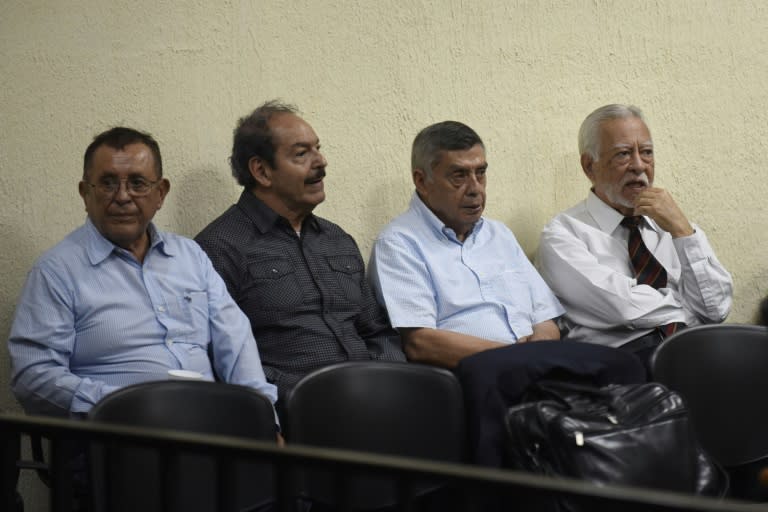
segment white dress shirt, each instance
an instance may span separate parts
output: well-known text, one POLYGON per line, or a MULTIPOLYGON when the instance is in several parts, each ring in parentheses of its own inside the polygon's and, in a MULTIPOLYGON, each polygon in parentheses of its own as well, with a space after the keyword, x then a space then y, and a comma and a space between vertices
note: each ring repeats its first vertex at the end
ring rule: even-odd
POLYGON ((621 225, 622 215, 591 192, 586 200, 556 216, 542 231, 536 262, 542 276, 561 301, 566 310, 561 327, 569 331, 566 338, 617 347, 650 332, 653 328, 673 322, 684 322, 687 326, 724 321, 730 311, 732 300, 732 277, 720 263, 702 230, 694 225, 695 234, 674 239, 646 215, 640 227, 642 238, 649 250, 667 271, 668 283, 666 288, 657 289, 637 283, 628 253, 629 230, 621 225))

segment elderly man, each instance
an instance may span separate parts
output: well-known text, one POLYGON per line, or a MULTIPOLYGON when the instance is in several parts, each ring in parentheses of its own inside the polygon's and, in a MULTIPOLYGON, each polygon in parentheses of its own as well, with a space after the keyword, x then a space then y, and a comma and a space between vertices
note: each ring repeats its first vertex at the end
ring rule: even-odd
POLYGON ((626 349, 646 360, 663 337, 685 326, 724 321, 730 310, 732 299, 732 277, 720 263, 701 228, 691 224, 668 191, 654 186, 654 145, 641 111, 634 106, 606 105, 592 112, 581 125, 578 141, 582 168, 592 185, 586 200, 556 216, 542 232, 537 261, 542 275, 566 308, 563 326, 568 332, 567 338, 626 349))
POLYGON ((371 278, 378 297, 386 307, 393 326, 400 331, 409 360, 450 368, 455 367, 461 359, 474 353, 515 343, 559 339, 560 335, 554 319, 563 313, 562 307, 531 264, 510 230, 500 222, 481 217, 485 206, 487 165, 483 140, 469 127, 459 122, 447 121, 424 128, 414 140, 412 152, 412 177, 416 189, 407 212, 391 222, 376 239, 371 260, 371 278))
POLYGON ((397 334, 393 331, 364 278, 364 263, 354 239, 338 226, 313 214, 313 209, 325 199, 324 181, 326 161, 320 150, 319 140, 312 127, 299 116, 295 107, 272 101, 264 104, 240 120, 235 130, 231 162, 233 175, 244 189, 238 202, 197 235, 196 240, 208 254, 235 300, 249 318, 253 331, 257 335, 267 379, 277 385, 281 399, 308 372, 337 362, 361 360, 405 360, 397 334))
POLYGON ((214 380, 214 374, 226 382, 252 387, 276 402, 276 388, 265 380, 258 351, 246 317, 235 304, 204 252, 193 241, 159 230, 150 222, 169 192, 170 182, 162 176, 161 156, 157 142, 150 135, 119 126, 97 136, 85 151, 83 176, 78 187, 88 215, 85 224, 39 258, 30 272, 19 300, 9 340, 13 392, 29 413, 77 416, 90 410, 101 398, 121 387, 140 382, 168 379, 168 370, 180 369, 198 372, 203 379, 214 380))
POLYGON ((643 366, 634 357, 614 349, 581 343, 563 343, 554 320, 563 313, 563 308, 527 258, 510 230, 500 222, 482 217, 486 198, 487 164, 484 144, 475 131, 460 122, 446 121, 424 128, 415 138, 412 150, 412 177, 416 190, 407 211, 387 225, 375 241, 369 273, 378 298, 387 308, 393 326, 400 331, 409 360, 455 369, 464 387, 468 412, 470 445, 474 462, 494 466, 501 465, 504 434, 502 420, 506 408, 517 402, 532 382, 544 377, 589 380, 599 385, 636 382, 644 378, 643 366))

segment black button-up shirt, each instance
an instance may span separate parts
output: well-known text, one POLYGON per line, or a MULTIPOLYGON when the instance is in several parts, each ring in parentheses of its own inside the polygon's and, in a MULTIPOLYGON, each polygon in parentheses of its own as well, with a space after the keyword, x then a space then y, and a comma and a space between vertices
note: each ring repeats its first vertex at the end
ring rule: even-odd
POLYGON ((365 278, 364 263, 354 239, 335 224, 310 214, 304 221, 300 237, 286 221, 248 191, 244 191, 238 202, 205 228, 195 239, 207 253, 235 300, 248 317, 258 344, 264 370, 268 380, 278 386, 281 398, 303 376, 312 370, 342 361, 379 359, 405 361, 398 335, 389 325, 386 313, 376 300, 365 278))

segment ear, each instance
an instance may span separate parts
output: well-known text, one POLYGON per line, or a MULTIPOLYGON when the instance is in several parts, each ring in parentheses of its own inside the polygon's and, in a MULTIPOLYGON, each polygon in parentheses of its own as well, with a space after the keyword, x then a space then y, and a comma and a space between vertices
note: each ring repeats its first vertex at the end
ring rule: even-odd
POLYGON ((87 201, 86 197, 88 192, 90 191, 89 189, 91 188, 86 182, 81 180, 79 183, 78 188, 79 194, 83 200, 87 211, 87 201))
POLYGON ((262 159, 259 157, 252 157, 248 163, 250 173, 259 186, 266 188, 270 187, 272 183, 271 175, 272 171, 271 167, 262 159))
POLYGON ((156 186, 157 189, 160 195, 160 199, 158 205, 158 210, 163 205, 164 200, 170 189, 170 182, 164 177, 156 186))
POLYGON ((582 168, 585 174, 590 180, 593 184, 595 180, 595 175, 593 165, 594 167, 594 161, 590 155, 586 153, 581 155, 580 161, 582 168))
POLYGON ((412 178, 416 189, 420 194, 423 197, 427 191, 427 180, 428 180, 426 172, 423 169, 417 168, 412 170, 412 178))

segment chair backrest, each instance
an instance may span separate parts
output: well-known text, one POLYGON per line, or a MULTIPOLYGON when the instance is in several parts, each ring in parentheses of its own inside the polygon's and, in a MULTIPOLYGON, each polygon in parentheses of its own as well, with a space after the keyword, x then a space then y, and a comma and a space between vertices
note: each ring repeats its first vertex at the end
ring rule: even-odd
MULTIPOLYGON (((126 387, 106 396, 89 413, 89 420, 145 427, 170 429, 206 434, 231 436, 270 441, 276 441, 275 419, 272 405, 266 397, 247 387, 213 382, 173 380, 142 383, 126 387)), ((170 462, 162 460, 158 450, 124 445, 118 446, 95 444, 91 448, 95 505, 96 509, 157 511, 164 510, 216 510, 217 464, 210 456, 174 452, 170 462), (106 495, 110 496, 110 504, 106 503, 106 495), (163 496, 163 491, 169 491, 169 495, 163 496)), ((235 480, 227 492, 236 492, 235 501, 240 509, 271 502, 273 493, 272 472, 268 465, 238 461, 233 463, 235 480)))
POLYGON ((768 329, 760 326, 735 324, 719 324, 687 328, 666 339, 656 350, 651 361, 653 378, 681 394, 688 406, 697 435, 704 448, 724 466, 735 466, 768 456, 768 401, 760 397, 760 391, 768 389, 768 329))
MULTIPOLYGON (((411 363, 353 362, 333 365, 316 371, 303 378, 289 394, 286 408, 288 441, 293 443, 453 462, 463 461, 465 441, 465 421, 462 388, 451 371, 411 363)), ((399 503, 397 491, 391 478, 349 477, 345 482, 349 493, 346 497, 336 496, 337 485, 322 474, 305 472, 302 492, 312 500, 334 505, 345 500, 354 510, 379 508, 399 503)), ((442 486, 440 482, 419 482, 415 489, 417 495, 442 486)))

